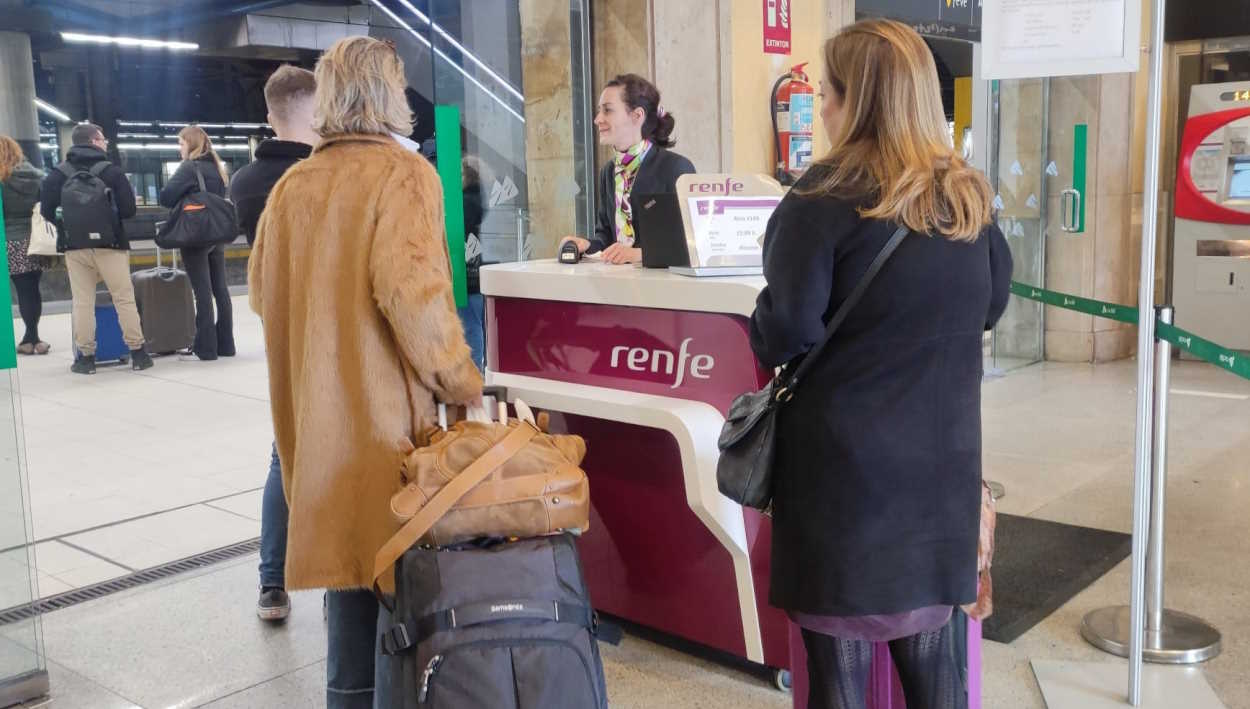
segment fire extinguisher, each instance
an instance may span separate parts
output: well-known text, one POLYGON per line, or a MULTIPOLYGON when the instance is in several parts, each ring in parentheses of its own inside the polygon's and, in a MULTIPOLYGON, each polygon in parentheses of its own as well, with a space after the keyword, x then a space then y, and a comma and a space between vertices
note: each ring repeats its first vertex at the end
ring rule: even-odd
POLYGON ((782 185, 792 185, 811 163, 813 147, 814 90, 803 70, 807 63, 805 62, 794 66, 775 83, 771 93, 770 106, 776 153, 776 177, 782 185))

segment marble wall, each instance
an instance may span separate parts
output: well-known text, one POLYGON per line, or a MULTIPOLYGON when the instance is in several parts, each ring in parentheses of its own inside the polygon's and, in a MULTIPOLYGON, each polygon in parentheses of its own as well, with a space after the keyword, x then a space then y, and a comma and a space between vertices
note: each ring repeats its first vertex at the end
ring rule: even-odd
POLYGON ((573 80, 571 62, 571 24, 568 0, 520 0, 523 83, 522 92, 525 97, 526 164, 529 201, 529 241, 533 258, 552 258, 561 237, 577 233, 575 197, 577 192, 574 149, 573 80))

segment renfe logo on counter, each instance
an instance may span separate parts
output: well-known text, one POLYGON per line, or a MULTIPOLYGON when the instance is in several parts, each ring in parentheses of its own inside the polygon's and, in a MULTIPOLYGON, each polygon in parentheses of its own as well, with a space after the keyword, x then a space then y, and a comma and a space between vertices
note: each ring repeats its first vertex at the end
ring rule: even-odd
POLYGON ((692 182, 689 186, 689 193, 712 194, 723 194, 727 195, 741 192, 745 190, 745 184, 730 177, 723 182, 692 182))
POLYGON ((650 350, 641 347, 615 346, 611 352, 610 366, 615 369, 621 368, 622 364, 630 371, 641 372, 663 373, 674 378, 674 383, 669 387, 675 389, 682 384, 688 371, 691 377, 705 380, 710 378, 710 372, 715 365, 714 358, 710 355, 702 354, 692 356, 688 349, 694 338, 686 338, 682 343, 678 353, 664 350, 650 350))

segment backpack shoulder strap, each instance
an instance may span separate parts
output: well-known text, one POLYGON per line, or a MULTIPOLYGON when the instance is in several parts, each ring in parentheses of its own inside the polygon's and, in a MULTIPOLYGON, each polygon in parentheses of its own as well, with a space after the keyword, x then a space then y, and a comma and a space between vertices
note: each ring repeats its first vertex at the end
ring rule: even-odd
POLYGON ((428 532, 461 498, 524 448, 538 434, 538 430, 528 422, 522 421, 516 427, 439 490, 376 554, 373 573, 373 585, 376 595, 382 596, 378 581, 403 554, 428 532))
POLYGON ((90 174, 101 179, 103 171, 112 165, 109 161, 105 160, 94 163, 89 170, 90 174))
POLYGON ((71 178, 79 172, 78 168, 72 165, 68 160, 58 165, 57 169, 68 177, 71 178))

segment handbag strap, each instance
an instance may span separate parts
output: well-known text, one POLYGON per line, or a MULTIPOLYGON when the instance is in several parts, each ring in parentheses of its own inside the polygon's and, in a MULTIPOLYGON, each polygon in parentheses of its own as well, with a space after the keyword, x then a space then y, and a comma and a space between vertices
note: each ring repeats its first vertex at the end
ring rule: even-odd
POLYGON ((379 550, 375 557, 373 576, 373 586, 376 596, 382 597, 378 582, 397 560, 421 538, 466 494, 525 447, 539 432, 535 427, 523 419, 515 428, 444 486, 393 536, 379 550))
POLYGON ((196 160, 191 160, 190 162, 195 173, 198 183, 200 193, 207 193, 206 184, 202 173, 199 168, 196 160))
POLYGON ((820 354, 828 344, 852 308, 856 305, 885 263, 910 232, 909 228, 904 225, 898 227, 867 269, 855 287, 835 312, 828 324, 823 338, 810 350, 793 374, 784 381, 782 388, 775 394, 776 398, 788 400, 793 394, 798 385, 814 364, 820 354))

